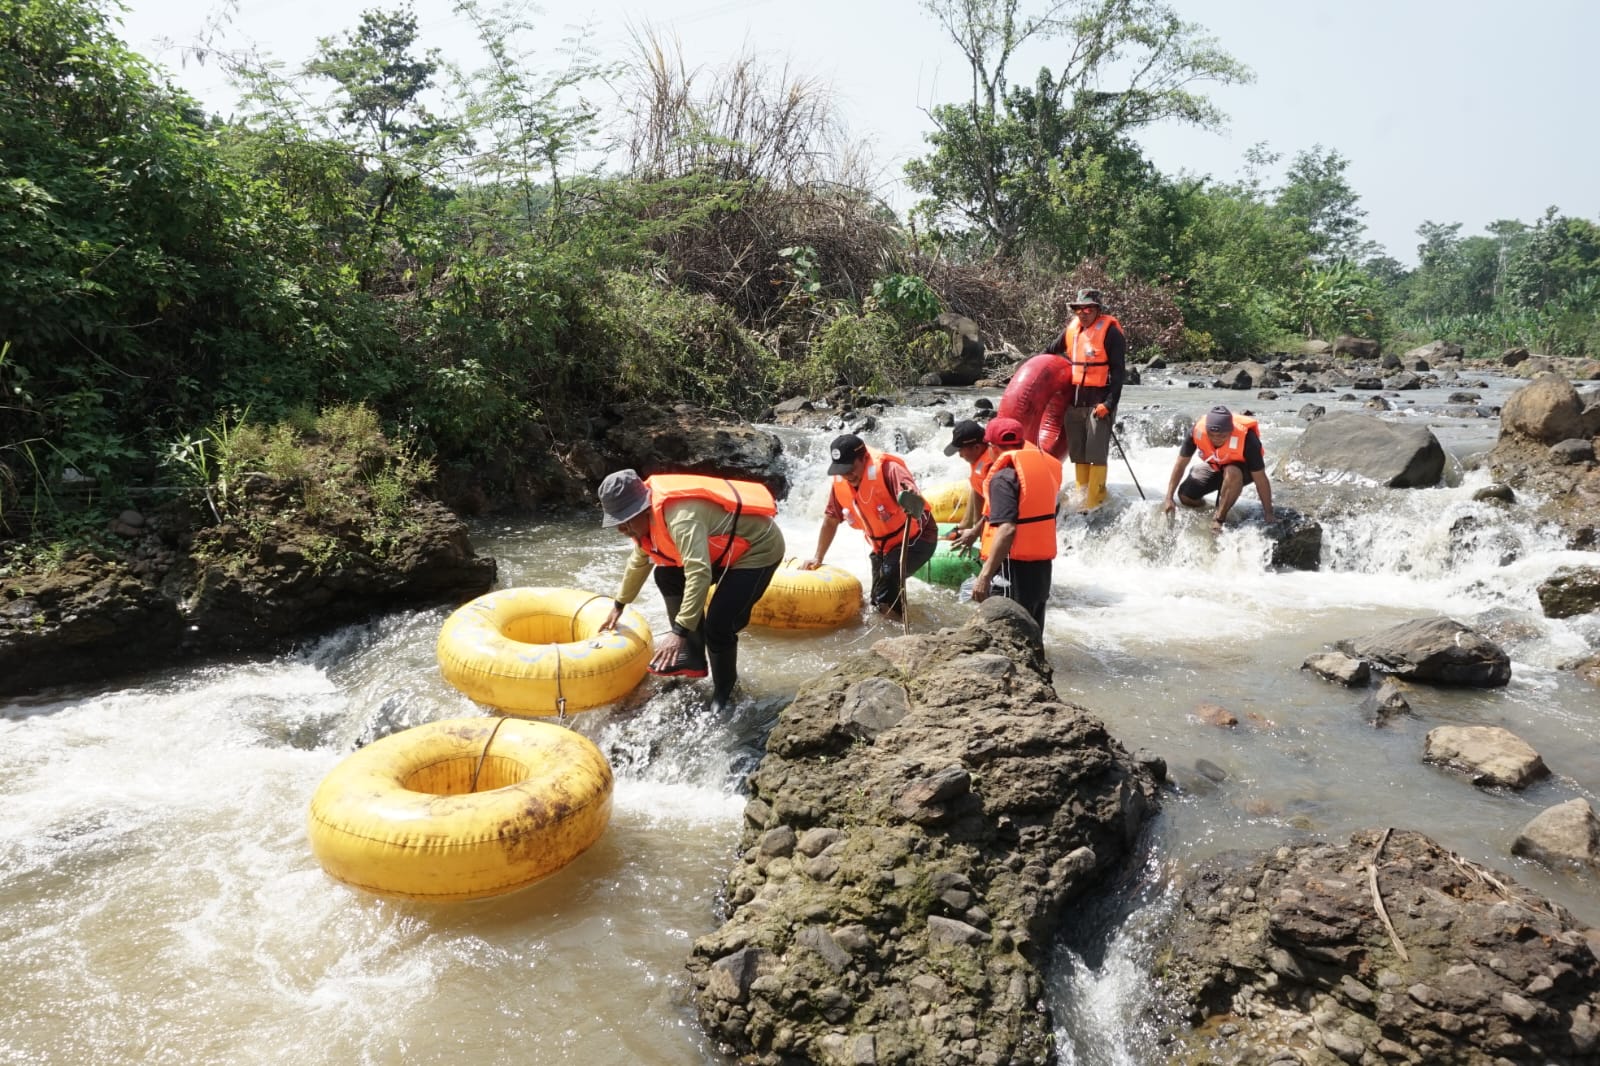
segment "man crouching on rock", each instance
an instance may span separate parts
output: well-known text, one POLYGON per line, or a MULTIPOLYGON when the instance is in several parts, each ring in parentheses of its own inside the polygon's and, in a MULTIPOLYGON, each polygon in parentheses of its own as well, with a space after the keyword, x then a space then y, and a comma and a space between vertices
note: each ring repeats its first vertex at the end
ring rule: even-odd
POLYGON ((672 630, 658 641, 648 669, 659 676, 706 677, 708 662, 713 691, 711 711, 727 711, 737 679, 737 639, 785 555, 784 537, 774 520, 776 505, 771 492, 761 483, 689 474, 659 474, 643 480, 630 468, 606 476, 598 491, 605 528, 616 528, 635 542, 604 631, 614 629, 626 607, 638 594, 653 568, 672 630), (707 595, 713 583, 717 587, 708 604, 707 595))
POLYGON ((1185 507, 1196 508, 1203 506, 1205 497, 1214 491, 1219 492, 1211 529, 1220 533, 1229 512, 1242 493, 1246 472, 1254 483, 1262 506, 1264 522, 1270 524, 1275 521, 1270 484, 1265 471, 1265 461, 1257 420, 1250 416, 1233 414, 1227 407, 1218 405, 1195 423, 1192 433, 1182 444, 1170 477, 1163 505, 1164 514, 1174 512, 1174 492, 1185 507), (1204 463, 1184 477, 1190 461, 1197 453, 1204 463))

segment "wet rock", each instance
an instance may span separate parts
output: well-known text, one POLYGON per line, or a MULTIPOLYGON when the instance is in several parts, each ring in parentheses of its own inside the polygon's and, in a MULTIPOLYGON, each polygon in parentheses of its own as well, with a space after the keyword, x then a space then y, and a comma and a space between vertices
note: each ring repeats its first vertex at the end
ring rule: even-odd
POLYGON ((1600 688, 1600 652, 1564 665, 1564 668, 1571 669, 1578 678, 1596 686, 1600 688))
POLYGON ((1326 408, 1320 404, 1306 404, 1299 410, 1298 415, 1299 418, 1306 421, 1313 421, 1326 413, 1326 408))
POLYGON ((1583 405, 1575 388, 1565 378, 1550 376, 1532 382, 1513 393, 1502 407, 1502 431, 1518 435, 1540 443, 1549 444, 1584 436, 1583 405))
POLYGON ((1363 406, 1368 409, 1378 411, 1388 411, 1392 409, 1392 406, 1388 400, 1381 396, 1374 396, 1367 400, 1363 406))
POLYGON ((1411 707, 1405 696, 1403 685, 1391 678, 1386 678, 1374 693, 1367 696, 1362 705, 1362 709, 1372 721, 1381 726, 1395 716, 1410 713, 1411 707))
POLYGON ((1382 356, 1381 345, 1376 341, 1342 334, 1333 341, 1330 353, 1335 356, 1347 356, 1363 362, 1375 362, 1382 356))
POLYGON ((1442 726, 1429 731, 1424 746, 1423 760, 1466 775, 1477 785, 1520 789, 1549 773, 1537 751, 1510 731, 1495 726, 1442 726))
POLYGON ((1351 687, 1364 686, 1370 681, 1370 666, 1365 660, 1337 652, 1313 654, 1303 662, 1301 669, 1308 670, 1326 679, 1351 687))
POLYGON ((1385 388, 1394 391, 1414 391, 1422 388, 1422 380, 1415 374, 1407 370, 1393 376, 1385 381, 1385 388))
POLYGON ((759 481, 767 486, 779 500, 786 497, 790 487, 782 442, 775 434, 741 422, 718 420, 694 405, 683 404, 667 410, 641 404, 610 410, 611 424, 602 437, 607 469, 633 468, 644 478, 659 473, 691 473, 759 481))
POLYGON ((361 530, 323 524, 296 505, 284 481, 256 474, 240 481, 232 506, 250 522, 229 520, 201 527, 153 521, 143 532, 170 562, 140 574, 123 562, 84 554, 49 574, 27 576, 8 583, 0 594, 0 694, 24 693, 51 686, 109 678, 210 655, 277 650, 292 640, 402 607, 461 602, 489 590, 495 580, 496 560, 475 556, 464 521, 436 501, 416 499, 405 504, 405 521, 380 556, 363 538, 361 530))
POLYGON ((1560 465, 1568 465, 1594 462, 1595 452, 1593 442, 1588 439, 1575 438, 1556 443, 1549 448, 1550 462, 1560 465))
POLYGON ((1497 482, 1476 490, 1471 498, 1476 502, 1495 501, 1508 504, 1515 503, 1515 493, 1511 486, 1497 482))
POLYGON ((1600 611, 1600 567, 1561 567, 1539 585, 1537 592, 1545 617, 1561 619, 1600 611))
POLYGON ((1412 681, 1481 687, 1501 687, 1509 682, 1511 675, 1509 658, 1503 650, 1465 625, 1447 618, 1431 618, 1402 623, 1366 637, 1340 643, 1340 650, 1368 660, 1385 671, 1412 681))
POLYGON ((1515 367, 1529 358, 1529 351, 1525 348, 1512 348, 1503 352, 1499 361, 1504 367, 1515 367))
POLYGON ((1202 722, 1208 725, 1227 728, 1237 726, 1238 718, 1225 708, 1219 705, 1210 703, 1203 703, 1198 705, 1193 713, 1202 722))
POLYGON ((1273 542, 1269 563, 1275 567, 1314 572, 1320 568, 1323 539, 1323 526, 1291 508, 1279 507, 1275 509, 1275 522, 1264 528, 1264 534, 1273 542))
POLYGON ((1117 746, 1097 720, 1056 698, 1032 620, 1010 600, 989 600, 959 629, 882 640, 806 684, 779 717, 759 768, 751 775, 740 863, 727 876, 727 923, 696 942, 689 963, 695 1007, 707 1032, 738 1060, 751 1063, 854 1062, 969 1064, 1050 1061, 1055 1053, 1051 1018, 1038 1009, 1055 932, 1065 908, 1129 856, 1143 821, 1155 811, 1159 788, 1150 769, 1117 746), (907 711, 867 737, 841 722, 840 706, 886 684, 903 691, 907 711), (792 830, 801 877, 771 875, 787 858, 763 859, 759 845, 781 826, 792 830), (987 669, 988 660, 1005 660, 1006 670, 987 669))
POLYGON ((1394 488, 1431 486, 1437 484, 1444 469, 1445 455, 1442 447, 1427 426, 1398 424, 1351 412, 1334 412, 1312 421, 1279 465, 1274 476, 1292 482, 1364 481, 1394 488))
POLYGON ((1551 867, 1576 866, 1600 873, 1600 822, 1586 798, 1579 797, 1548 808, 1537 815, 1522 828, 1512 846, 1513 854, 1529 858, 1551 867))
POLYGON ((1409 350, 1403 356, 1404 361, 1421 360, 1434 364, 1446 360, 1461 360, 1464 356, 1464 350, 1461 345, 1448 341, 1436 340, 1409 350))
POLYGON ((1417 832, 1372 830, 1357 832, 1345 844, 1308 843, 1264 855, 1227 854, 1205 861, 1185 879, 1158 964, 1158 990, 1192 1028, 1176 1028, 1165 1061, 1250 1063, 1346 1061, 1536 1066, 1587 1060, 1596 1045, 1595 1021, 1600 1015, 1600 965, 1574 917, 1501 874, 1462 859, 1417 832), (1217 1046, 1219 1018, 1234 1027, 1225 1047, 1217 1046), (1323 1049, 1293 1053, 1310 1033, 1323 1049))
POLYGON ((978 325, 971 319, 953 312, 944 312, 937 317, 936 323, 948 336, 948 347, 945 359, 938 369, 928 376, 934 379, 922 383, 949 386, 971 386, 984 375, 986 351, 978 325))

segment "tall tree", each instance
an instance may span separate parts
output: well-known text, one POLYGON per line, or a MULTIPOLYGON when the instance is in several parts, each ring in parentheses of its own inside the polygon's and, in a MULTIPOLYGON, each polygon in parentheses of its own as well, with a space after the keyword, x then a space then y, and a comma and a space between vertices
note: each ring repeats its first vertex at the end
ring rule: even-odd
POLYGON ((1048 0, 1034 13, 1024 9, 1025 0, 923 0, 970 65, 970 90, 966 103, 937 105, 929 112, 936 128, 926 137, 933 151, 906 166, 909 185, 926 196, 916 209, 938 232, 967 235, 978 251, 1000 256, 1012 255, 1032 233, 1032 226, 1061 202, 1063 179, 1071 184, 1074 164, 1085 154, 1126 155, 1129 133, 1158 121, 1178 121, 1214 129, 1224 117, 1195 87, 1203 83, 1228 84, 1250 80, 1249 72, 1205 34, 1159 0, 1048 0), (1031 89, 1011 91, 1008 68, 1021 45, 1031 40, 1059 41, 1060 67, 1043 70, 1031 89))
MULTIPOLYGON (((414 54, 419 34, 414 12, 407 6, 395 12, 364 11, 357 29, 346 33, 342 44, 331 38, 321 38, 317 55, 305 66, 306 74, 333 80, 337 86, 331 111, 336 129, 352 148, 367 191, 365 244, 367 256, 383 257, 382 244, 392 239, 405 243, 413 234, 404 223, 391 218, 409 202, 426 196, 429 180, 438 180, 455 150, 466 147, 467 139, 459 126, 434 117, 422 99, 432 86, 440 64, 437 48, 414 54)), ((364 282, 371 268, 363 267, 364 282)))
POLYGON ((1275 206, 1280 215, 1305 229, 1311 240, 1311 256, 1320 263, 1327 264, 1343 259, 1353 262, 1378 254, 1377 246, 1363 240, 1365 210, 1359 206, 1359 196, 1350 185, 1345 175, 1349 162, 1336 151, 1319 145, 1297 153, 1286 174, 1284 184, 1277 192, 1275 206))
POLYGON ((1591 278, 1600 277, 1600 228, 1587 220, 1560 215, 1556 207, 1551 206, 1533 228, 1519 251, 1507 266, 1505 276, 1507 297, 1519 308, 1540 308, 1591 278))

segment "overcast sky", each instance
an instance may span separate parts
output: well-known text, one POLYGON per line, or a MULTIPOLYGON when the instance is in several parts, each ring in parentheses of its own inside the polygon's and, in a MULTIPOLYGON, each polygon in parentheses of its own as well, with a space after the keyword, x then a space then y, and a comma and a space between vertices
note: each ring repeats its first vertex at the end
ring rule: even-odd
MULTIPOLYGON (((1320 143, 1351 160, 1347 175, 1367 211, 1368 236, 1404 262, 1415 262, 1416 227, 1425 220, 1463 223, 1463 234, 1478 233, 1498 218, 1534 221, 1552 203, 1565 213, 1600 220, 1600 137, 1594 104, 1600 4, 1583 0, 1524 0, 1511 4, 1469 0, 1171 0, 1183 17, 1201 25, 1256 74, 1254 84, 1213 89, 1210 95, 1230 117, 1222 134, 1163 126, 1140 135, 1149 155, 1161 170, 1237 177, 1247 148, 1260 141, 1287 158, 1320 143)), ((714 66, 746 49, 831 84, 853 135, 868 146, 892 183, 905 160, 922 153, 927 106, 962 99, 969 82, 963 58, 916 0, 583 0, 546 3, 536 21, 556 41, 570 25, 588 21, 601 55, 621 59, 628 49, 629 27, 648 24, 675 32, 690 63, 714 66)), ((176 45, 192 42, 224 11, 223 47, 250 46, 295 66, 312 54, 319 36, 338 36, 356 25, 364 8, 397 8, 399 0, 240 0, 229 10, 213 0, 128 0, 123 33, 131 47, 157 61, 213 111, 230 112, 236 97, 215 67, 185 63, 176 45)), ((424 42, 470 66, 476 65, 471 31, 448 0, 415 0, 424 42)), ((1026 52, 1012 68, 1013 81, 1029 82, 1051 54, 1044 48, 1026 52)), ((902 209, 911 201, 904 189, 887 188, 886 197, 902 209)))

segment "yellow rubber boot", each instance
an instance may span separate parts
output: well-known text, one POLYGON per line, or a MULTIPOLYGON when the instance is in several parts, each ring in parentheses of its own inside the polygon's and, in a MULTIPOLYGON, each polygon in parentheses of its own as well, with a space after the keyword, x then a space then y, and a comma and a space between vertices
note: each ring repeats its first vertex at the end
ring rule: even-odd
POLYGON ((1088 469, 1088 484, 1085 498, 1084 511, 1091 511, 1099 507, 1105 500, 1107 496, 1106 482, 1108 471, 1108 465, 1090 465, 1088 469))
POLYGON ((1075 464, 1074 468, 1075 472, 1076 483, 1080 490, 1086 490, 1090 480, 1090 466, 1087 464, 1075 464))

